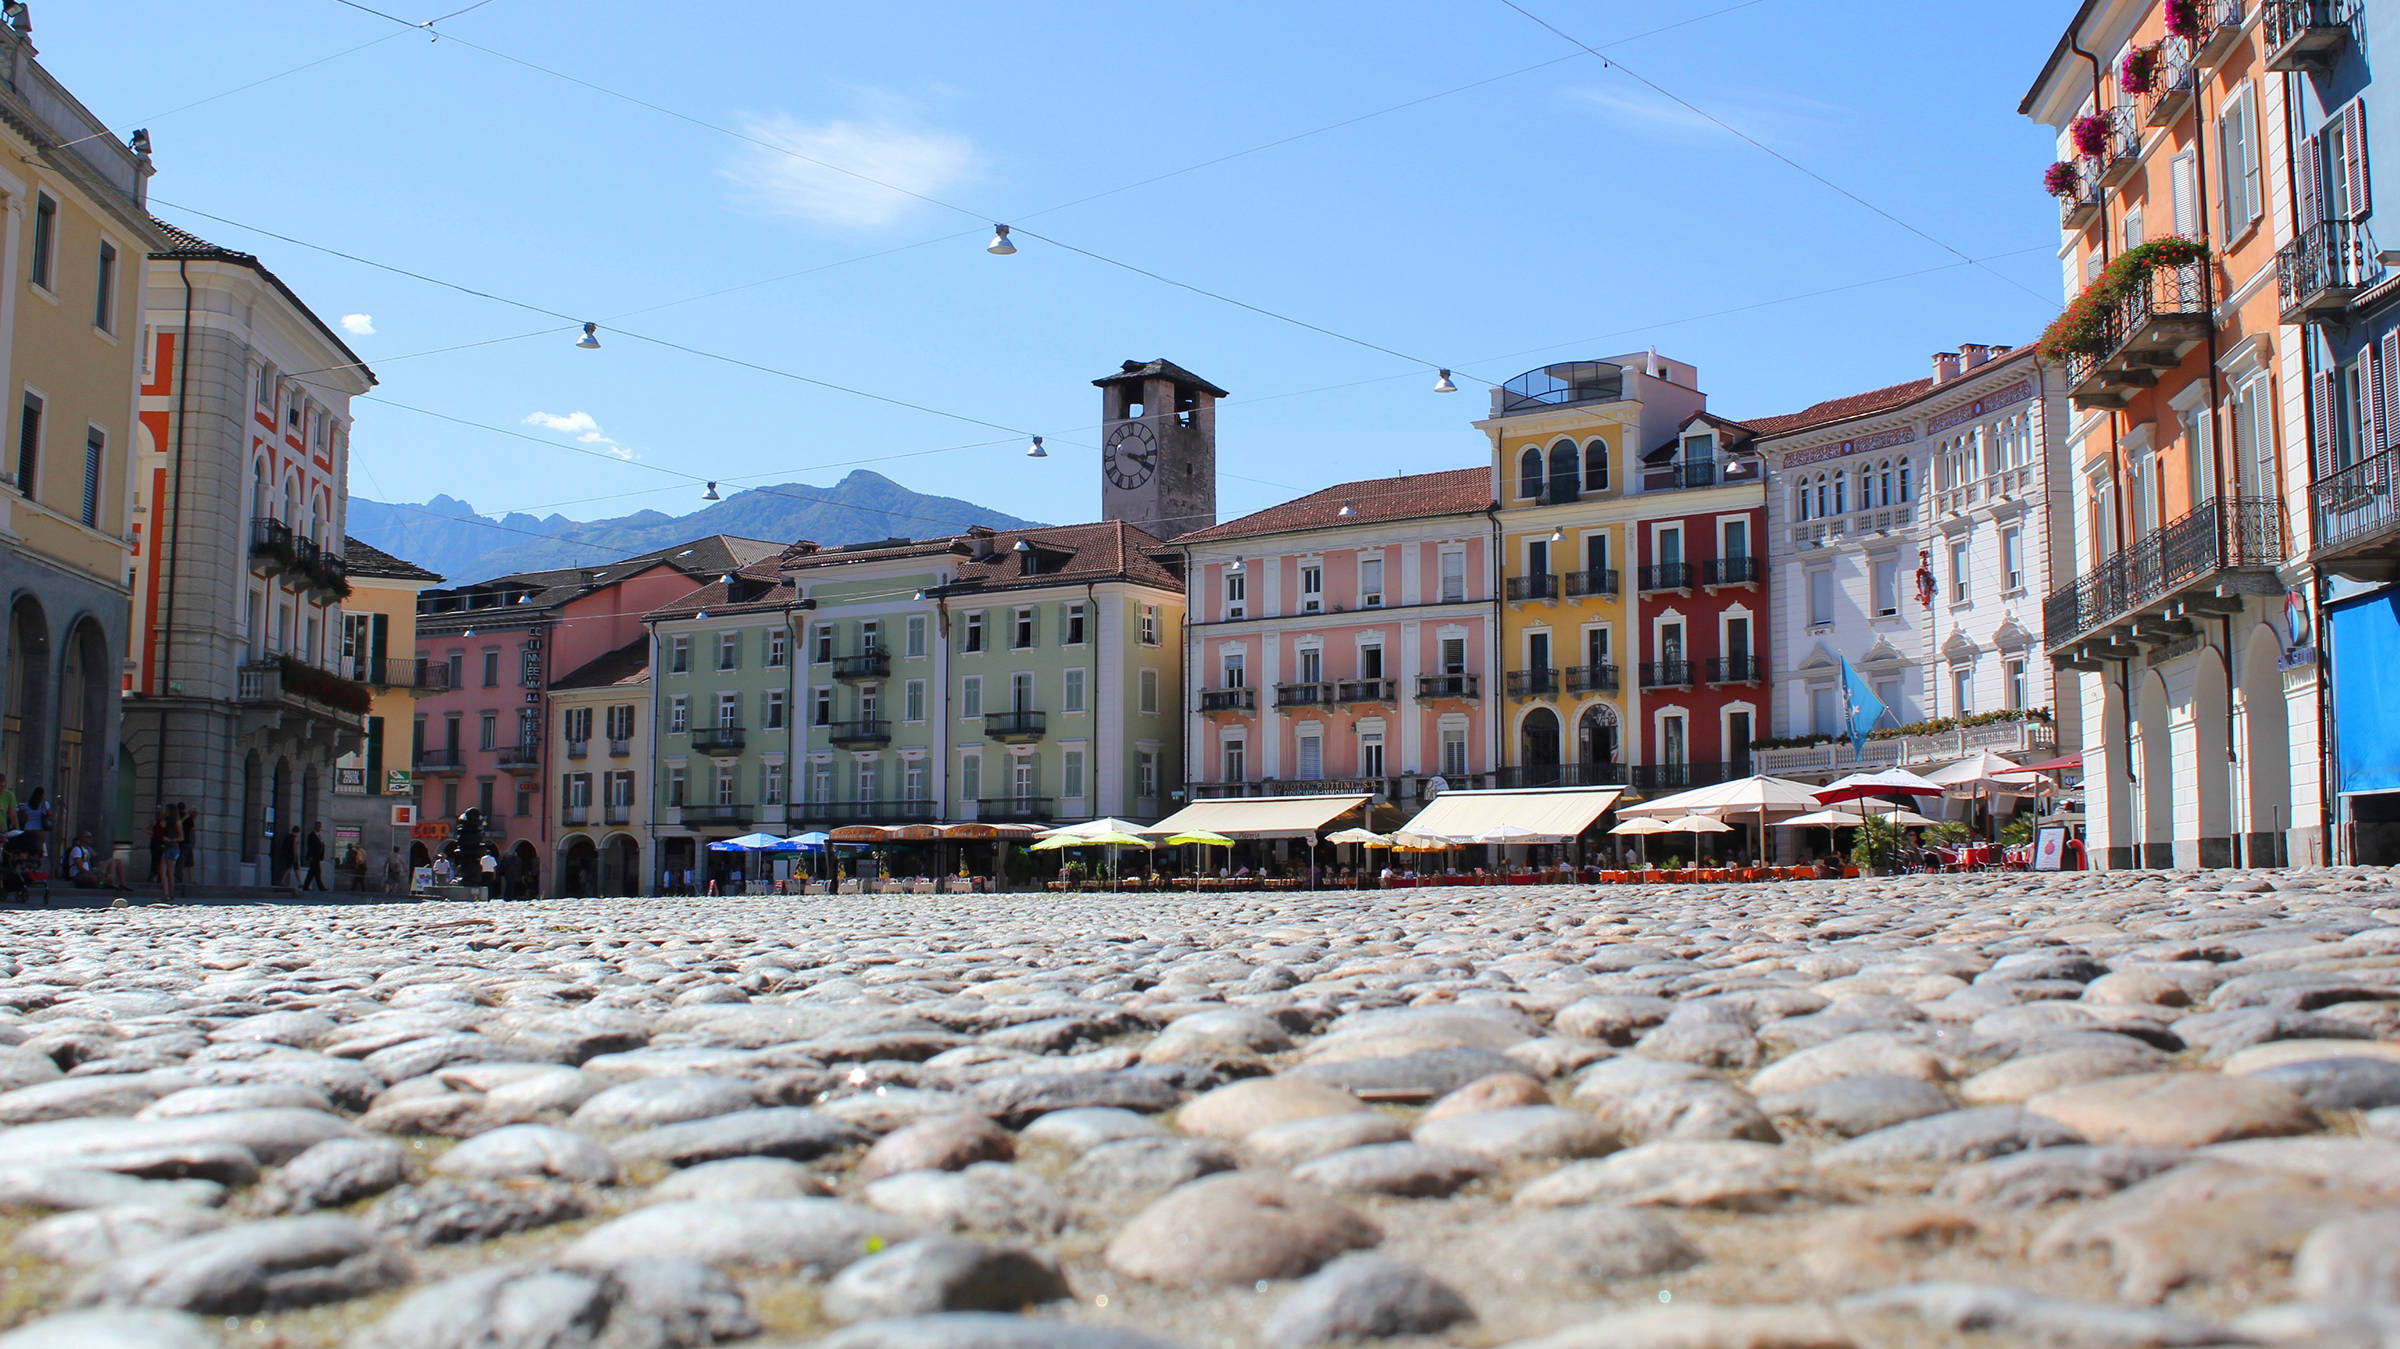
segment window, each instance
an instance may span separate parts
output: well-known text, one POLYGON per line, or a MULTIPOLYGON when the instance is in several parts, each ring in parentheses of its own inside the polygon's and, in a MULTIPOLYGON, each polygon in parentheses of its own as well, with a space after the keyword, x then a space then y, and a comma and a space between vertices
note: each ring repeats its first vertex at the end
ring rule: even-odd
POLYGON ((1463 548, 1445 548, 1440 557, 1441 576, 1441 600, 1445 603, 1457 603, 1465 600, 1465 554, 1463 548))
POLYGON ((834 799, 834 767, 829 763, 819 763, 812 768, 812 800, 819 803, 831 803, 834 799))
POLYGON ((881 800, 881 763, 873 760, 864 760, 856 765, 854 776, 855 800, 862 802, 881 800))
POLYGON ((832 661, 834 654, 835 632, 832 624, 822 622, 813 629, 813 640, 812 663, 826 663, 832 661))
POLYGON ((613 705, 606 710, 606 728, 608 737, 613 740, 631 740, 634 732, 634 707, 630 705, 613 705))
POLYGON ((1969 551, 1967 543, 1961 541, 1950 544, 1950 567, 1953 585, 1953 603, 1964 602, 1970 598, 1969 574, 1969 551))
POLYGON ((780 763, 768 763, 762 766, 761 803, 770 806, 784 804, 784 765, 780 763))
POLYGON ((2193 405, 2179 414, 2185 458, 2185 480, 2191 504, 2196 507, 2215 496, 2215 466, 2212 435, 2212 417, 2205 403, 2193 405))
POLYGON ((902 800, 909 802, 922 802, 927 800, 927 775, 924 763, 917 760, 907 760, 902 766, 902 800))
POLYGON ((1012 649, 1022 650, 1034 647, 1036 639, 1035 609, 1031 607, 1019 607, 1013 611, 1012 637, 1011 644, 1012 649))
POLYGON ((1300 569, 1300 582, 1302 613, 1317 613, 1323 610, 1323 569, 1321 563, 1304 563, 1300 569))
POLYGON ((482 650, 482 686, 487 687, 496 687, 499 683, 499 668, 500 650, 496 646, 482 650))
POLYGON ((1526 499, 1537 499, 1542 495, 1544 479, 1542 453, 1538 448, 1528 447, 1521 453, 1518 497, 1526 499))
POLYGON ((1223 687, 1229 689, 1241 689, 1246 687, 1246 653, 1239 649, 1227 649, 1223 655, 1223 687))
POLYGON ((1064 644, 1072 646, 1084 645, 1086 640, 1087 607, 1082 601, 1064 605, 1062 626, 1064 644))
POLYGON ((718 635, 717 669, 721 671, 729 671, 739 668, 740 636, 739 632, 723 632, 718 635))
POLYGON ((1246 782, 1246 743, 1237 739, 1224 742, 1222 749, 1223 768, 1221 781, 1232 783, 1246 782))
POLYGON ((2177 236, 2192 237, 2198 228, 2196 157, 2192 152, 2187 152, 2170 159, 2170 183, 2173 231, 2177 236))
POLYGON ((1877 618, 1889 618, 1899 614, 1898 564, 1892 561, 1880 561, 1873 564, 1872 571, 1873 600, 1877 618))
POLYGON ((690 667, 690 637, 686 635, 676 635, 669 640, 669 659, 668 666, 670 673, 687 673, 690 667))
POLYGON ((2004 679, 2007 710, 2022 711, 2027 707, 2027 661, 2021 658, 2004 661, 2004 679))
POLYGON ((106 434, 97 427, 88 428, 83 478, 83 489, 80 518, 86 527, 97 527, 99 523, 100 492, 102 483, 102 465, 105 452, 106 434))
POLYGON ((912 615, 907 618, 905 629, 905 657, 912 659, 924 658, 927 653, 927 621, 924 615, 912 615))
POLYGON ((1065 714, 1079 714, 1085 712, 1085 671, 1079 668, 1071 668, 1064 671, 1061 712, 1065 714))
POLYGON ((1952 670, 1953 702, 1952 715, 1963 716, 1972 714, 1972 673, 1969 668, 1962 667, 1952 670))
POLYGON ((1085 752, 1079 749, 1068 749, 1063 751, 1060 789, 1062 797, 1080 800, 1085 794, 1085 752))
POLYGON ((1383 559, 1379 556, 1365 557, 1360 560, 1360 603, 1363 608, 1377 608, 1383 606, 1383 559))
POLYGON ((1793 516, 1796 521, 1805 522, 1811 518, 1810 491, 1806 483, 1795 486, 1793 496, 1793 516))
POLYGON ((911 679, 904 685, 903 720, 913 723, 926 721, 927 683, 922 679, 911 679))
POLYGON ((1359 648, 1358 661, 1359 677, 1363 680, 1379 680, 1384 677, 1383 648, 1379 639, 1371 642, 1362 643, 1359 648))
POLYGON ((961 757, 959 776, 959 793, 961 801, 970 802, 978 800, 980 793, 980 755, 969 754, 961 757))
POLYGON ((1812 729, 1818 735, 1837 736, 1844 732, 1839 698, 1836 690, 1829 687, 1813 689, 1811 693, 1812 709, 1812 729))
POLYGON ((443 812, 445 816, 454 817, 460 813, 459 804, 459 784, 453 780, 443 783, 443 812))
POLYGON ((1033 710, 1034 692, 1034 675, 1029 672, 1016 672, 1011 675, 1010 688, 1010 709, 1018 713, 1033 710))
POLYGON ((45 192, 37 196, 31 257, 30 281, 45 289, 54 289, 54 272, 58 225, 58 203, 45 192))
POLYGON ((521 780, 516 783, 514 802, 514 815, 519 818, 529 818, 533 813, 534 788, 530 781, 521 780))
POLYGON ((1584 491, 1589 492, 1605 492, 1609 486, 1609 448, 1606 441, 1596 439, 1586 445, 1584 452, 1584 491))
POLYGON ((781 668, 787 664, 789 636, 787 630, 777 627, 768 630, 765 640, 765 665, 770 668, 781 668))
POLYGON ((592 709, 584 707, 567 709, 562 716, 562 736, 569 742, 587 742, 591 739, 592 709))
POLYGON ((1686 719, 1681 716, 1670 716, 1661 721, 1661 763, 1672 766, 1680 766, 1689 762, 1686 719))
POLYGON ((778 689, 765 692, 762 707, 762 724, 764 729, 777 730, 785 728, 786 695, 783 690, 778 689))
POLYGON ((1911 469, 1910 461, 1904 459, 1899 462, 1897 475, 1898 479, 1899 501, 1904 504, 1908 503, 1912 500, 1911 469))
POLYGON ((1158 786, 1159 776, 1158 767, 1159 755, 1152 751, 1138 751, 1137 756, 1137 796, 1144 801, 1153 801, 1159 796, 1158 786))
POLYGON ((2247 87, 2226 104, 2219 120, 2220 176, 2225 236, 2230 240, 2244 233, 2263 211, 2263 195, 2260 189, 2260 168, 2255 121, 2255 94, 2247 87))
POLYGON ((861 722, 872 724, 880 719, 880 688, 871 686, 860 690, 857 701, 858 717, 861 722))
POLYGON ((670 733, 682 733, 689 729, 689 707, 688 698, 683 695, 672 695, 668 703, 668 729, 670 733))
POLYGON ((1229 621, 1246 617, 1246 574, 1239 572, 1228 572, 1225 578, 1224 589, 1226 604, 1226 616, 1229 621))
POLYGON ((1160 683, 1158 670, 1145 669, 1138 672, 1138 714, 1143 715, 1156 715, 1159 711, 1159 695, 1160 683))
POLYGON ((714 772, 714 792, 716 803, 722 806, 729 806, 736 803, 737 787, 736 773, 739 769, 734 764, 718 764, 714 772))
POLYGON ((811 724, 818 727, 829 726, 833 719, 833 691, 829 688, 818 688, 813 690, 812 701, 811 724))
POLYGON ((116 328, 115 316, 118 251, 113 243, 104 240, 100 243, 95 286, 95 304, 93 325, 104 332, 113 333, 116 328))
POLYGON ((1833 622, 1835 586, 1831 569, 1820 568, 1808 572, 1809 590, 1809 621, 1812 626, 1827 626, 1833 622))
POLYGON ((1315 781, 1323 778, 1324 774, 1321 733, 1313 729, 1303 731, 1297 739, 1298 755, 1297 777, 1304 781, 1315 781))
POLYGON ((982 679, 980 675, 969 675, 962 678, 960 694, 960 716, 965 719, 979 719, 983 716, 982 703, 982 679))
POLYGON ((1551 571, 1550 547, 1545 537, 1528 541, 1526 548, 1526 569, 1529 577, 1547 577, 1551 571))
POLYGON ((486 710, 479 715, 479 748, 485 751, 494 750, 497 746, 497 717, 494 711, 486 710))
POLYGON ((2022 590, 2025 584, 2023 546, 2023 533, 2021 527, 2009 527, 2002 532, 2002 562, 2005 591, 2012 593, 2022 590))
POLYGON ((1362 732, 1360 740, 1360 776, 1370 778, 1379 778, 1385 774, 1385 743, 1383 731, 1362 732))
POLYGON ((973 653, 984 651, 984 617, 981 611, 965 614, 961 630, 961 651, 973 653))
POLYGON ((1440 770, 1443 775, 1451 777, 1464 776, 1468 771, 1468 748, 1466 727, 1443 727, 1440 731, 1440 770))
POLYGON ((16 466, 16 483, 21 494, 30 499, 35 493, 45 402, 40 396, 29 391, 25 395, 21 417, 19 442, 16 466))
POLYGON ((1139 634, 1141 644, 1145 646, 1156 646, 1160 644, 1160 609, 1154 605, 1142 605, 1139 612, 1139 634))
POLYGON ((1723 642, 1724 654, 1737 677, 1747 667, 1751 654, 1751 631, 1750 620, 1746 617, 1732 617, 1725 620, 1723 642))
POLYGON ((1316 684, 1322 682, 1322 652, 1320 647, 1310 646, 1301 648, 1298 652, 1298 666, 1299 682, 1303 684, 1316 684))

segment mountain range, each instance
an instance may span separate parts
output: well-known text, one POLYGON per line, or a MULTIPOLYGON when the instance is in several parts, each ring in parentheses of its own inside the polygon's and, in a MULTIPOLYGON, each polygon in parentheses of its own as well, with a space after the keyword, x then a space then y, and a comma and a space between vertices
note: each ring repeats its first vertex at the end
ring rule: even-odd
POLYGON ((1037 524, 958 499, 917 493, 873 472, 856 469, 831 488, 792 483, 746 489, 680 517, 653 510, 593 522, 515 513, 488 518, 467 502, 443 493, 420 505, 383 503, 353 495, 348 501, 348 534, 441 575, 452 586, 522 571, 591 565, 654 550, 689 539, 717 534, 775 541, 806 539, 829 546, 872 541, 898 536, 933 537, 958 533, 975 524, 1005 531, 1037 524))

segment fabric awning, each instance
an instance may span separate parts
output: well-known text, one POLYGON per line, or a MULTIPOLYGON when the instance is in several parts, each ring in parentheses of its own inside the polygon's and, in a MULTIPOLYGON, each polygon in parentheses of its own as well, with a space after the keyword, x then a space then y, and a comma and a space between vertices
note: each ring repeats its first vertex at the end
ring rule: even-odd
POLYGON ((1196 802, 1142 832, 1162 836, 1208 832, 1236 839, 1315 838, 1331 822, 1366 804, 1371 798, 1364 794, 1234 798, 1196 802))
POLYGON ((1528 790, 1486 790, 1445 792, 1432 801, 1402 828, 1406 832, 1472 840, 1507 824, 1555 842, 1585 833, 1623 794, 1616 788, 1552 788, 1528 790))

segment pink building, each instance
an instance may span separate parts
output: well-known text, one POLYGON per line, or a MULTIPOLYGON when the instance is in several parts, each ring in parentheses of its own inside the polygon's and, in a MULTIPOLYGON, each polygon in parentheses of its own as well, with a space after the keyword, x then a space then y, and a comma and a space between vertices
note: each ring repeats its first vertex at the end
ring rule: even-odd
POLYGON ((1498 625, 1491 473, 1481 467, 1342 484, 1179 539, 1190 596, 1186 627, 1187 775, 1192 798, 1364 791, 1393 806, 1413 811, 1437 776, 1447 788, 1488 787, 1497 762, 1491 684, 1498 625))

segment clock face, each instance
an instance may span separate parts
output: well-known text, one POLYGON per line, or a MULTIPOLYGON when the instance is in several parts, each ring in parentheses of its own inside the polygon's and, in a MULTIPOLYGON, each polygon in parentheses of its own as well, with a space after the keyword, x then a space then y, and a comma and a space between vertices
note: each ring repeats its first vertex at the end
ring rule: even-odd
POLYGON ((1148 482, 1156 470, 1159 447, 1155 433, 1146 423, 1126 422, 1110 433, 1104 447, 1104 466, 1109 481, 1120 489, 1134 490, 1148 482))

